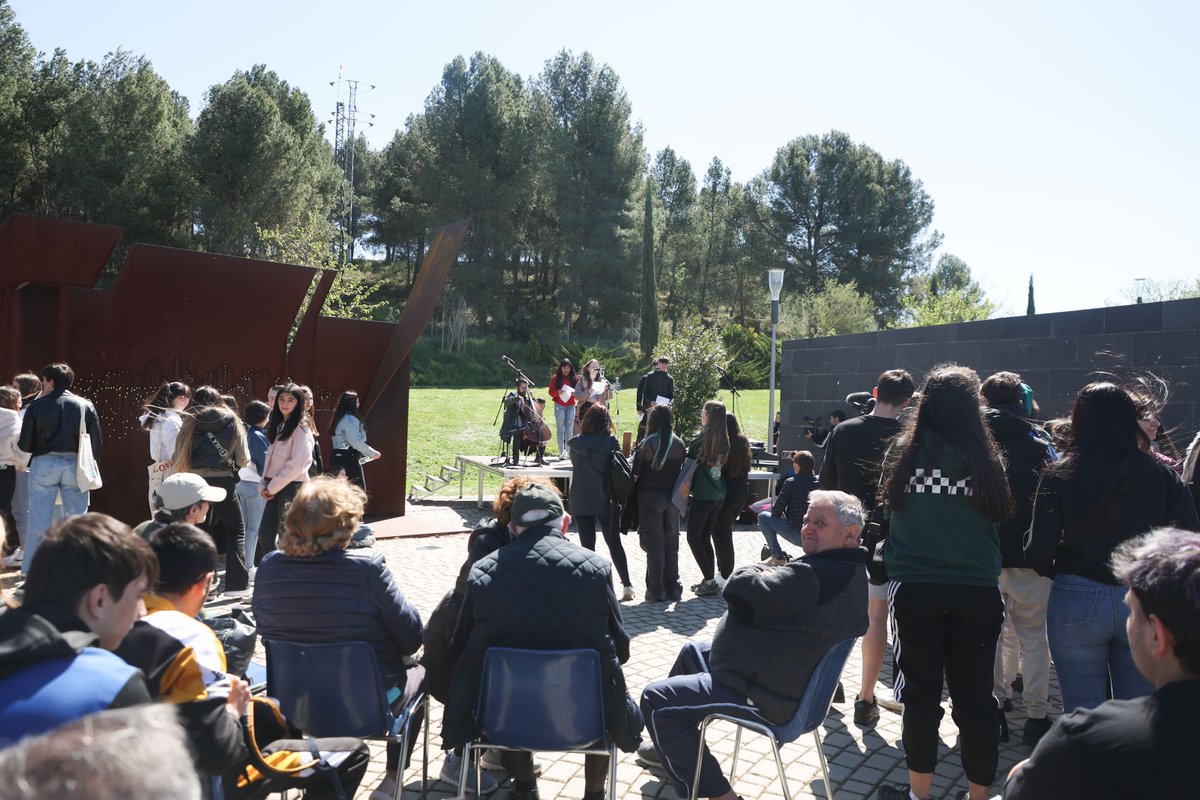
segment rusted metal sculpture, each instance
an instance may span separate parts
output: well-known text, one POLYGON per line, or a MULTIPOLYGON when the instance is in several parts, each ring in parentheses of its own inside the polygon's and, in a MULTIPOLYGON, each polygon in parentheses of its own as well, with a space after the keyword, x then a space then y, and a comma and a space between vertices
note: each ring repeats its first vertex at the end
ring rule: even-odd
MULTIPOLYGON (((429 324, 469 224, 465 219, 439 229, 397 324, 329 318, 319 315, 335 273, 284 264, 138 244, 132 247, 111 290, 93 289, 122 229, 15 213, 0 223, 0 380, 62 359, 76 371, 76 392, 93 400, 101 416, 105 438, 102 465, 105 487, 93 494, 93 508, 134 524, 145 517, 146 437, 136 422, 143 401, 163 380, 181 379, 194 387, 207 383, 234 395, 241 405, 265 395, 272 384, 286 379, 308 384, 315 392, 318 428, 323 431, 342 389, 359 390, 372 443, 385 456, 371 466, 371 513, 404 514, 410 353, 422 330, 429 324), (317 284, 289 348, 287 339, 314 279, 317 284)), ((328 435, 319 439, 328 452, 328 435)))

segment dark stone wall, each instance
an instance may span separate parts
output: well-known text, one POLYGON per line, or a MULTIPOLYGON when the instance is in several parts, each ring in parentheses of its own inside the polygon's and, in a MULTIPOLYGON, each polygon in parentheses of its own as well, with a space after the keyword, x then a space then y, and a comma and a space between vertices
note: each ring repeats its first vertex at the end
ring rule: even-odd
POLYGON ((919 387, 927 371, 936 364, 953 361, 973 367, 982 378, 1001 370, 1017 371, 1033 389, 1043 419, 1066 415, 1078 390, 1102 370, 1128 377, 1148 372, 1168 380, 1172 394, 1161 418, 1181 449, 1190 441, 1200 423, 1200 299, 1183 300, 1029 316, 783 342, 781 372, 782 450, 812 449, 819 460, 821 454, 804 436, 803 415, 823 420, 833 408, 853 413, 843 400, 850 392, 869 391, 882 371, 898 367, 910 370, 919 387))

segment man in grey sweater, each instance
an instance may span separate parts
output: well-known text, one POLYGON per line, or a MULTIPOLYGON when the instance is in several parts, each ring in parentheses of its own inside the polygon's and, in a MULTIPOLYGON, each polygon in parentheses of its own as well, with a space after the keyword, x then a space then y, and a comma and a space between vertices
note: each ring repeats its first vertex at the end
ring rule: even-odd
MULTIPOLYGON (((777 567, 757 563, 734 571, 722 592, 728 606, 710 643, 689 641, 680 652, 668 678, 647 685, 640 704, 653 741, 639 746, 638 761, 644 765, 664 769, 686 796, 695 775, 700 723, 715 710, 772 725, 785 724, 794 716, 809 679, 820 658, 836 642, 863 634, 867 628, 867 551, 858 545, 864 512, 858 498, 840 491, 813 491, 801 531, 804 556, 777 567)), ((699 796, 731 800, 737 797, 714 757, 706 749, 700 764, 699 796)))

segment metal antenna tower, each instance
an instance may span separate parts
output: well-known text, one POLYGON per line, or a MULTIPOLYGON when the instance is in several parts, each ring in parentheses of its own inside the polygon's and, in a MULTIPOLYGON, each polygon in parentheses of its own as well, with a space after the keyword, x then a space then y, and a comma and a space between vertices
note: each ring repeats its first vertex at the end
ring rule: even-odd
MULTIPOLYGON (((338 80, 329 84, 337 87, 337 98, 334 114, 334 162, 342 174, 338 223, 339 233, 338 249, 339 253, 339 266, 343 266, 348 259, 353 260, 356 234, 354 227, 354 187, 355 129, 358 118, 356 102, 360 81, 342 78, 340 67, 338 80), (346 93, 346 100, 342 99, 343 88, 346 93)), ((369 114, 366 123, 369 128, 373 125, 374 114, 369 114)), ((375 89, 375 85, 369 83, 366 92, 375 89)))

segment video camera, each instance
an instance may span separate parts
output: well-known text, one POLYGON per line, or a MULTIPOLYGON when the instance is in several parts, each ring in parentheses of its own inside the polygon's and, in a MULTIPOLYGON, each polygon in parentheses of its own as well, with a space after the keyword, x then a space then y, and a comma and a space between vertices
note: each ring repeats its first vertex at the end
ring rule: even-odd
POLYGON ((806 415, 802 417, 804 424, 803 429, 806 434, 814 436, 821 430, 821 422, 817 419, 811 416, 806 415))
POLYGON ((875 403, 875 399, 871 391, 857 392, 846 395, 845 401, 848 405, 852 406, 860 416, 868 414, 873 410, 875 403))

